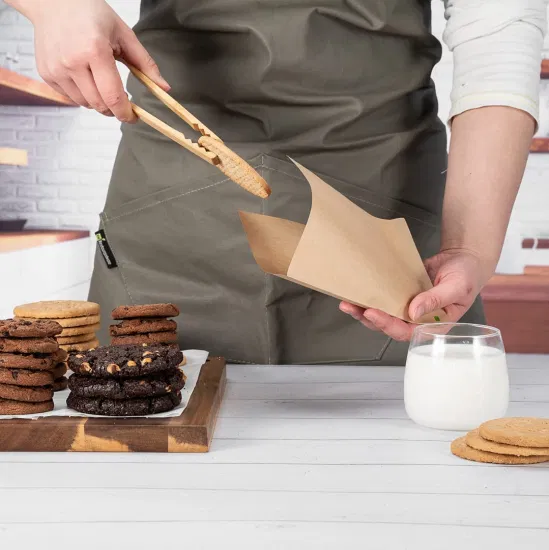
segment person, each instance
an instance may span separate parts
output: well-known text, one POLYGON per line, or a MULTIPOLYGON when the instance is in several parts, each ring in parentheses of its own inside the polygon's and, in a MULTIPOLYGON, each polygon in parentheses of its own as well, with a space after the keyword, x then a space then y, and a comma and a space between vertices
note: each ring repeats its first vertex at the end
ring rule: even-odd
MULTIPOLYGON (((495 269, 537 121, 540 59, 546 23, 546 0, 446 0, 445 41, 454 54, 450 150, 447 164, 446 128, 437 115, 437 99, 430 72, 441 57, 441 45, 430 32, 431 0, 291 0, 142 0, 140 19, 133 32, 104 0, 7 0, 35 24, 37 69, 48 83, 78 104, 128 123, 136 121, 115 64, 116 57, 131 62, 172 95, 255 167, 273 188, 273 195, 265 202, 246 194, 212 167, 141 124, 125 124, 101 223, 118 267, 109 268, 98 253, 89 295, 107 311, 122 303, 174 302, 181 307, 180 344, 224 355, 230 362, 291 363, 403 364, 412 325, 375 310, 340 304, 325 296, 280 279, 264 276, 253 260, 236 212, 241 209, 305 222, 310 208, 310 191, 286 156, 291 156, 376 217, 405 217, 435 286, 410 302, 411 319, 443 306, 452 320, 484 321, 478 294, 495 269)), ((134 102, 175 127, 182 123, 131 76, 127 85, 134 102)))

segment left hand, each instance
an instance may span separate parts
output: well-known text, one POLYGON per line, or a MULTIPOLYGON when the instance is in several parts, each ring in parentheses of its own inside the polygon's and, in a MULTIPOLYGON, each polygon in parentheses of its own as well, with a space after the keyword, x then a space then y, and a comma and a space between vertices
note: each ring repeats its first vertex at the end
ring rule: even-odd
MULTIPOLYGON (((483 269, 482 262, 476 254, 466 250, 452 250, 443 251, 425 261, 425 266, 430 277, 434 284, 433 288, 416 296, 411 302, 409 308, 409 315, 412 320, 420 319, 423 315, 439 309, 444 309, 448 316, 447 322, 457 322, 466 312, 470 308, 481 289, 491 275, 491 270, 483 269)), ((410 340, 415 325, 409 323, 376 309, 359 307, 346 302, 341 302, 340 310, 352 316, 366 327, 372 330, 383 332, 395 340, 402 341, 410 340)))

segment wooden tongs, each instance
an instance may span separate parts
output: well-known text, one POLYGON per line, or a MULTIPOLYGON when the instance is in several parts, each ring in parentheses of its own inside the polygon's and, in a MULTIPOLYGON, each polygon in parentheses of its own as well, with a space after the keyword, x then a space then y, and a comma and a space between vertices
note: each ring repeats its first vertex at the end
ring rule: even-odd
POLYGON ((233 181, 249 192, 261 198, 269 197, 271 190, 266 181, 243 159, 225 145, 222 140, 165 91, 138 69, 125 61, 119 60, 127 66, 134 76, 144 84, 151 92, 159 100, 192 128, 202 134, 197 143, 186 137, 182 132, 178 131, 135 104, 131 103, 133 111, 139 119, 202 159, 216 167, 233 181))

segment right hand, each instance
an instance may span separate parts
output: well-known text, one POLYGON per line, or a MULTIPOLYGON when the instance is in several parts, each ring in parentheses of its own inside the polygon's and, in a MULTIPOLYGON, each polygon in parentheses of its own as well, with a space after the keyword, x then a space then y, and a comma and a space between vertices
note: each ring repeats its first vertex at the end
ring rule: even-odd
POLYGON ((136 122, 136 117, 133 112, 114 59, 119 57, 134 65, 166 91, 171 88, 161 75, 156 64, 131 30, 104 0, 48 0, 48 2, 36 2, 28 14, 35 28, 35 47, 38 70, 43 79, 51 86, 83 107, 94 109, 107 116, 114 116, 122 122, 136 122))

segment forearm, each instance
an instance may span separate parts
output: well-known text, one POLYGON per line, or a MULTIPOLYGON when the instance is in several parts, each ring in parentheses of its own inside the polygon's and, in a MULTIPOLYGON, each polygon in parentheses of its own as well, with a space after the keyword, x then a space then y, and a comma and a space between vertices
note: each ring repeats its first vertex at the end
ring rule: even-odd
POLYGON ((442 249, 466 249, 480 258, 484 278, 488 279, 497 264, 513 205, 522 179, 535 126, 535 120, 524 111, 508 107, 495 106, 476 109, 462 113, 453 120, 446 188, 444 200, 442 224, 442 249))
POLYGON ((18 11, 27 18, 31 20, 34 16, 37 13, 44 9, 49 9, 47 10, 55 9, 54 2, 50 0, 46 2, 43 0, 5 0, 5 3, 9 5, 18 11))

